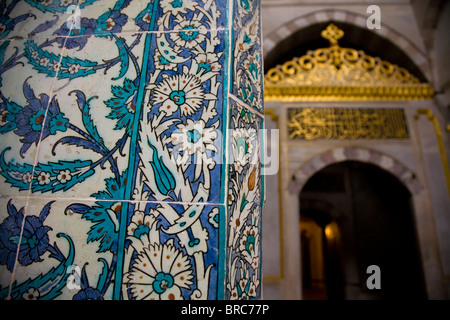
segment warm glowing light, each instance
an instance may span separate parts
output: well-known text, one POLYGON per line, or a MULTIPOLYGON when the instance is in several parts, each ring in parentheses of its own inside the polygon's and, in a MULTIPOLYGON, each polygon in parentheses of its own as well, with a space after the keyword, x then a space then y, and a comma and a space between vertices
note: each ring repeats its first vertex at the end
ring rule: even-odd
POLYGON ((326 237, 330 239, 334 237, 334 234, 333 229, 331 225, 327 225, 325 228, 325 233, 326 237))

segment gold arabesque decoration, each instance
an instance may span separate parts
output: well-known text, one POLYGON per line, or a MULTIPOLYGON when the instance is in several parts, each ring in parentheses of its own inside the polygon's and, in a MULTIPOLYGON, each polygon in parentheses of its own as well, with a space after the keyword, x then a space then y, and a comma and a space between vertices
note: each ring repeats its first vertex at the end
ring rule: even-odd
POLYGON ((338 40, 344 36, 344 32, 332 23, 326 29, 322 31, 321 36, 330 41, 330 47, 309 51, 303 56, 295 58, 283 64, 269 70, 264 77, 265 89, 265 101, 314 101, 389 100, 413 100, 432 99, 434 92, 430 84, 422 83, 405 69, 376 57, 369 56, 363 52, 350 48, 339 47, 338 40))

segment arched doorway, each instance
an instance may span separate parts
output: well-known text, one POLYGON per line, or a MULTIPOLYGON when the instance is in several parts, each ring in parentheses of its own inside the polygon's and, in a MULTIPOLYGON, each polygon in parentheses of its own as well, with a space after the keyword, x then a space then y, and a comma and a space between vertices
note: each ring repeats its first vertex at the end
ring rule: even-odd
MULTIPOLYGON (((265 63, 266 68, 264 97, 266 108, 271 108, 280 119, 279 123, 282 160, 280 167, 281 184, 278 191, 284 205, 279 216, 283 224, 282 233, 289 241, 282 243, 284 258, 280 264, 287 276, 272 280, 270 286, 277 297, 306 298, 304 282, 310 285, 321 282, 311 274, 318 266, 312 265, 300 267, 302 251, 304 261, 323 261, 324 287, 326 298, 365 299, 379 299, 393 296, 396 289, 400 298, 419 297, 444 297, 442 263, 438 253, 442 251, 436 238, 435 213, 446 211, 431 204, 427 173, 421 163, 423 145, 418 135, 417 118, 413 114, 432 100, 434 92, 432 86, 425 81, 429 78, 420 57, 411 45, 388 28, 383 29, 383 40, 380 33, 371 31, 356 22, 362 19, 350 13, 331 11, 320 15, 314 13, 294 19, 266 38, 268 47, 265 63), (405 228, 413 233, 402 238, 409 239, 403 246, 401 237, 389 237, 388 229, 382 231, 386 236, 375 241, 382 254, 390 252, 385 247, 407 248, 413 267, 407 266, 402 262, 382 267, 383 283, 391 276, 394 282, 403 283, 389 290, 390 283, 380 291, 369 291, 365 284, 368 259, 361 254, 369 250, 359 246, 365 235, 360 226, 357 230, 353 227, 377 215, 373 214, 361 221, 354 217, 357 200, 340 200, 352 204, 352 209, 341 216, 311 207, 311 214, 305 213, 305 200, 300 204, 300 191, 313 176, 329 165, 344 161, 358 161, 371 164, 383 169, 403 192, 394 189, 393 194, 406 194, 401 202, 408 213, 404 226, 389 222, 402 233, 405 228), (335 224, 335 234, 341 237, 340 245, 335 246, 338 259, 333 260, 338 267, 331 267, 322 248, 322 259, 314 258, 310 249, 304 250, 306 243, 318 243, 311 234, 302 230, 307 220, 318 228, 323 248, 326 238, 325 225, 318 224, 316 216, 324 211, 335 224), (382 69, 400 70, 408 77, 378 77, 379 68, 368 67, 369 60, 383 65, 382 69), (328 270, 332 270, 341 285, 331 286, 328 270), (384 112, 398 112, 398 118, 391 123, 382 121, 390 118, 384 112), (421 266, 426 280, 426 295, 424 291, 421 266), (420 241, 421 259, 419 257, 416 238, 420 241), (310 274, 302 275, 301 270, 311 270, 310 274), (329 41, 329 48, 318 36, 329 41), (406 270, 392 267, 403 265, 406 270), (397 90, 399 82, 402 89, 397 90)), ((381 206, 377 209, 392 213, 386 217, 397 217, 395 205, 399 200, 387 194, 377 194, 378 202, 392 204, 390 211, 381 206)), ((329 207, 341 209, 342 203, 328 203, 329 207)), ((277 189, 267 184, 268 195, 277 189)), ((360 199, 363 195, 352 192, 353 198, 360 199)), ((363 187, 360 191, 371 192, 370 188, 363 187)), ((324 197, 319 195, 318 200, 323 204, 324 197)), ((364 227, 378 229, 370 225, 364 227)))
POLYGON ((327 166, 312 176, 305 184, 300 194, 300 223, 302 246, 302 282, 304 299, 399 299, 421 299, 426 297, 410 192, 395 176, 375 165, 357 161, 344 161, 327 166), (368 276, 367 269, 369 265, 378 265, 381 271, 381 289, 370 290, 366 284, 368 276), (318 277, 318 269, 322 272, 318 277), (316 242, 322 242, 319 247, 316 242))

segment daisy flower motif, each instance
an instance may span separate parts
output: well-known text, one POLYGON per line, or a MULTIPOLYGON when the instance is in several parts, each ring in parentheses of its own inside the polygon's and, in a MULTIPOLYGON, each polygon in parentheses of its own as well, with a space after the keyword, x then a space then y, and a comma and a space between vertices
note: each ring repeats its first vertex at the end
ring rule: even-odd
POLYGON ((61 6, 65 6, 66 7, 73 3, 73 0, 61 0, 60 3, 61 6))
POLYGON ((71 64, 68 69, 68 71, 70 74, 74 74, 78 72, 80 67, 80 65, 78 64, 71 64))
POLYGON ((56 72, 58 72, 60 70, 61 66, 61 64, 59 62, 55 61, 54 62, 51 66, 52 70, 56 72))
POLYGON ((38 51, 31 51, 30 49, 31 53, 31 57, 32 59, 36 59, 40 56, 39 55, 38 51))
POLYGON ((49 183, 50 181, 50 173, 42 171, 42 172, 39 173, 37 180, 39 184, 40 185, 44 185, 49 183))
POLYGON ((140 300, 182 300, 181 288, 189 289, 192 284, 193 272, 188 256, 174 246, 172 239, 163 244, 156 244, 147 246, 138 254, 134 264, 126 275, 128 287, 133 298, 140 300))
POLYGON ((27 291, 22 294, 22 298, 26 300, 38 300, 40 296, 40 292, 36 288, 30 287, 27 291))
POLYGON ((194 19, 194 16, 193 20, 183 20, 178 23, 174 28, 174 32, 170 34, 171 39, 175 42, 178 46, 183 47, 190 49, 198 45, 204 41, 207 31, 206 27, 199 22, 194 19))
POLYGON ((165 15, 169 11, 172 15, 176 15, 180 13, 187 13, 186 9, 187 10, 195 11, 195 9, 198 4, 190 0, 162 0, 160 3, 161 7, 165 15))
POLYGON ((160 84, 155 87, 153 97, 153 103, 156 104, 160 103, 159 112, 163 111, 169 116, 179 109, 182 115, 186 115, 188 116, 192 115, 202 106, 202 102, 205 97, 205 94, 201 85, 202 84, 199 78, 193 75, 187 74, 182 74, 180 75, 175 75, 167 78, 161 81, 160 84))
POLYGON ((212 151, 217 152, 217 148, 214 144, 214 141, 217 137, 217 131, 213 128, 205 128, 205 124, 203 120, 195 121, 191 119, 187 119, 186 124, 181 124, 177 126, 180 131, 174 131, 171 135, 172 143, 175 145, 179 145, 178 151, 182 151, 187 154, 191 155, 197 152, 204 153, 208 150, 212 151))
POLYGON ((32 173, 30 172, 25 172, 24 174, 23 172, 22 179, 24 183, 31 183, 32 179, 32 173))
POLYGON ((42 0, 40 4, 44 6, 48 6, 53 3, 53 0, 42 0))
POLYGON ((57 177, 57 180, 61 183, 66 183, 71 180, 72 176, 71 175, 71 171, 69 170, 63 170, 61 171, 60 171, 57 177))

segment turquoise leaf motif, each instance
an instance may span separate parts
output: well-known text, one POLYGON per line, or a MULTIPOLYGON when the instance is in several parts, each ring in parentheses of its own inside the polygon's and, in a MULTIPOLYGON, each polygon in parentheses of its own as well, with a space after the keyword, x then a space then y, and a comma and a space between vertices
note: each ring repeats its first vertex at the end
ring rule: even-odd
POLYGON ((152 1, 150 1, 146 8, 142 11, 139 14, 136 18, 134 18, 136 25, 140 26, 140 27, 142 31, 147 30, 149 29, 150 23, 152 20, 151 13, 152 15, 153 5, 152 1))
POLYGON ((106 116, 110 119, 118 120, 114 129, 119 130, 125 127, 131 133, 133 121, 135 114, 136 105, 135 97, 137 90, 136 86, 134 84, 131 80, 125 78, 122 86, 112 86, 111 90, 114 96, 114 97, 104 102, 108 107, 112 109, 108 116, 106 116))
POLYGON ((251 44, 252 40, 248 35, 246 32, 244 35, 244 38, 243 42, 249 45, 251 44))
MULTIPOLYGON (((38 9, 44 13, 46 12, 57 13, 62 13, 67 12, 69 6, 65 5, 61 5, 61 0, 55 0, 50 4, 46 4, 41 0, 26 0, 27 3, 38 9)), ((78 5, 80 9, 81 9, 93 3, 98 0, 86 0, 82 3, 78 5)), ((77 5, 76 1, 75 0, 73 5, 77 5)))
POLYGON ((93 163, 89 160, 76 160, 74 161, 60 161, 56 163, 50 162, 46 164, 38 163, 34 170, 34 177, 32 183, 32 191, 34 192, 39 191, 43 193, 46 192, 56 192, 61 190, 66 191, 75 185, 83 181, 90 176, 94 174, 94 170, 89 167, 93 163))
POLYGON ((244 192, 243 196, 240 206, 240 212, 243 212, 245 208, 245 206, 250 202, 246 199, 246 195, 244 192))
POLYGON ((90 101, 95 98, 99 98, 97 96, 93 96, 87 100, 83 107, 82 113, 82 117, 83 123, 85 127, 91 136, 93 138, 99 143, 106 149, 103 138, 99 135, 97 128, 94 124, 93 120, 91 116, 91 110, 90 101))
POLYGON ((88 233, 87 242, 100 242, 98 252, 103 252, 110 251, 113 253, 117 253, 119 219, 122 209, 122 203, 117 201, 117 199, 123 199, 126 183, 127 170, 120 176, 119 183, 116 179, 109 178, 105 180, 106 184, 106 189, 91 196, 105 201, 96 202, 96 205, 90 207, 80 204, 79 205, 75 204, 67 208, 70 209, 77 213, 82 214, 82 218, 93 223, 88 233))
POLYGON ((43 73, 50 77, 56 76, 60 79, 65 79, 67 78, 72 79, 80 77, 84 77, 88 75, 96 72, 94 67, 97 66, 97 62, 87 60, 83 60, 66 56, 61 58, 62 57, 41 49, 33 40, 27 40, 25 44, 25 55, 30 63, 39 73, 43 73))
POLYGON ((22 191, 29 189, 32 178, 33 166, 28 164, 13 164, 13 160, 9 163, 5 162, 4 156, 7 151, 11 149, 10 147, 6 147, 2 152, 0 156, 0 164, 1 170, 0 174, 7 180, 5 182, 10 184, 12 186, 18 188, 22 191))
MULTIPOLYGON (((62 289, 66 286, 69 273, 66 272, 69 267, 73 265, 75 252, 74 244, 71 238, 65 234, 61 233, 57 233, 58 238, 62 237, 66 239, 69 245, 69 250, 67 257, 61 256, 60 264, 53 268, 45 274, 41 274, 33 279, 29 279, 19 285, 15 282, 11 287, 11 295, 12 299, 17 300, 22 298, 31 288, 38 289, 40 295, 38 300, 51 300, 58 296, 62 293, 62 289)), ((0 290, 0 299, 5 299, 9 292, 9 287, 0 290)))
POLYGON ((113 35, 116 39, 115 43, 118 49, 119 49, 120 69, 119 75, 116 77, 112 78, 112 80, 117 80, 123 77, 126 73, 128 69, 129 65, 129 56, 125 44, 124 46, 125 40, 114 35, 113 35))
POLYGON ((107 201, 106 202, 102 202, 88 210, 82 217, 84 219, 92 222, 93 224, 88 233, 87 242, 100 242, 99 248, 97 252, 105 252, 109 250, 113 253, 117 253, 118 232, 117 231, 118 227, 117 216, 119 216, 122 208, 120 203, 107 201))
POLYGON ((17 128, 17 124, 15 121, 15 115, 20 112, 23 108, 14 102, 6 99, 5 98, 4 102, 0 103, 0 113, 1 113, 0 117, 2 118, 2 122, 4 122, 4 125, 0 126, 0 134, 4 134, 13 130, 17 128))
POLYGON ((253 4, 253 0, 240 0, 239 2, 240 6, 244 11, 245 14, 247 14, 251 13, 253 4))

